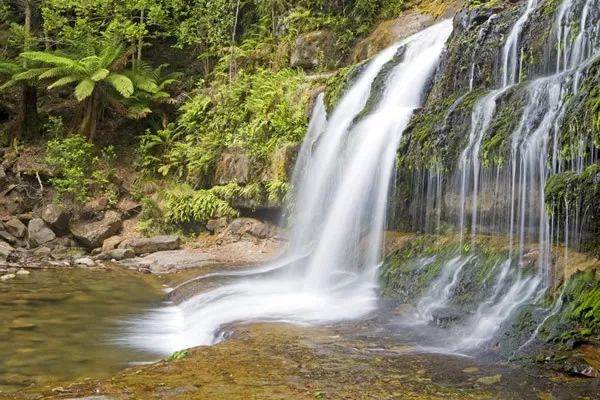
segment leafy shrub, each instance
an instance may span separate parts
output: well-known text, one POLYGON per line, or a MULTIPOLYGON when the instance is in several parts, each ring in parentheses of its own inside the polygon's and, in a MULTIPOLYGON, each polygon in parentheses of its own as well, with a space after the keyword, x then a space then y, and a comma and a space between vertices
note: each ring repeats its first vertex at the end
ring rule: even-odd
POLYGON ((218 84, 209 90, 201 89, 181 107, 181 113, 177 122, 158 132, 147 132, 142 138, 140 148, 140 167, 152 173, 164 176, 178 176, 197 186, 210 186, 215 165, 222 150, 234 147, 244 151, 257 169, 266 168, 272 152, 278 147, 286 143, 296 143, 301 141, 306 129, 309 94, 304 86, 305 78, 301 71, 286 69, 276 72, 265 68, 253 73, 242 72, 230 85, 226 83, 218 84))
POLYGON ((45 163, 56 169, 56 175, 51 178, 51 183, 62 199, 69 199, 79 203, 85 203, 95 191, 100 191, 114 201, 116 196, 116 191, 109 178, 114 174, 109 165, 115 157, 113 148, 110 146, 100 152, 81 135, 74 135, 63 139, 57 138, 50 140, 47 144, 45 163))

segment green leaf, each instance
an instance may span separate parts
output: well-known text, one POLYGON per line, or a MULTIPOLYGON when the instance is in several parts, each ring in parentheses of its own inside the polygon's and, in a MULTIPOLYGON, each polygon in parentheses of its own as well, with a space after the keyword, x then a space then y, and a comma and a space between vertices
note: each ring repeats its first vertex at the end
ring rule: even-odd
POLYGON ((115 89, 120 94, 124 97, 128 98, 132 95, 134 91, 134 87, 132 82, 129 78, 124 75, 118 74, 111 74, 106 77, 106 79, 115 89))
POLYGON ((95 82, 92 80, 88 78, 83 80, 76 86, 75 91, 75 96, 78 101, 82 101, 90 96, 93 92, 95 88, 95 82))
POLYGON ((50 85, 48 87, 49 90, 71 83, 78 80, 77 77, 73 76, 68 76, 59 79, 50 85))
POLYGON ((110 71, 104 68, 102 68, 98 70, 91 76, 91 80, 95 81, 96 82, 100 81, 106 78, 110 73, 110 71))

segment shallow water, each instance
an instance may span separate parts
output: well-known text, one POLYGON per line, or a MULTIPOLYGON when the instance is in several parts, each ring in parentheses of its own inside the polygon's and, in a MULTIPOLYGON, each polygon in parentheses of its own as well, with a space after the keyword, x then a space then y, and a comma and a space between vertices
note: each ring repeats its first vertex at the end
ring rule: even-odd
POLYGON ((0 283, 0 392, 8 392, 32 385, 91 377, 96 378, 110 375, 135 362, 146 362, 158 359, 158 355, 128 349, 118 345, 114 342, 122 333, 124 322, 150 307, 159 305, 165 295, 158 278, 116 269, 73 269, 34 271, 28 276, 0 283))

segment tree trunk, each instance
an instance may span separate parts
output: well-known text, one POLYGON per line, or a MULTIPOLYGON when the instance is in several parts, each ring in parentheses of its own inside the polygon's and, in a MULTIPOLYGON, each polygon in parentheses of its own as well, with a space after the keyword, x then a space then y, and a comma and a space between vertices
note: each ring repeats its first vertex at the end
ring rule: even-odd
MULTIPOLYGON (((16 139, 24 137, 35 137, 38 132, 38 125, 37 121, 38 117, 37 102, 37 89, 25 83, 22 87, 22 94, 21 105, 17 121, 17 128, 11 138, 11 142, 16 139)), ((30 37, 32 30, 32 23, 33 7, 32 0, 24 0, 24 6, 25 22, 24 26, 25 36, 23 47, 25 51, 30 50, 30 37)), ((23 63, 24 68, 28 68, 26 60, 23 63)))
POLYGON ((85 106, 83 118, 81 125, 81 133, 87 137, 90 142, 93 142, 96 131, 97 121, 97 105, 95 99, 95 95, 93 94, 85 101, 85 106))
POLYGON ((25 84, 22 88, 22 94, 20 116, 20 132, 24 137, 29 138, 35 137, 38 132, 37 113, 38 115, 37 104, 37 91, 36 87, 30 86, 25 84))
MULTIPOLYGON (((138 39, 137 52, 137 58, 138 66, 142 59, 143 38, 143 36, 139 36, 141 37, 138 39)), ((144 24, 145 20, 145 11, 143 8, 140 12, 140 25, 144 24)))

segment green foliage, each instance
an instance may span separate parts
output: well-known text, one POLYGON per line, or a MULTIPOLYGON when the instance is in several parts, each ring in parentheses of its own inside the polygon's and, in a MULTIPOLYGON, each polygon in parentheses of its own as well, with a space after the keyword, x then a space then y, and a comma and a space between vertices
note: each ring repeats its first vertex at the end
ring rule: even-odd
POLYGON ((164 360, 168 362, 175 361, 185 358, 187 356, 188 352, 187 350, 178 350, 170 355, 169 357, 164 360))
POLYGON ((563 343, 571 347, 581 341, 588 341, 599 343, 600 333, 600 284, 595 270, 577 272, 567 282, 562 295, 563 306, 559 313, 546 321, 541 330, 546 340, 563 343))
MULTIPOLYGON (((56 138, 49 141, 47 145, 45 161, 48 165, 56 170, 56 175, 51 178, 51 183, 62 199, 69 199, 79 203, 87 202, 92 194, 101 192, 114 200, 116 195, 114 186, 110 181, 112 174, 110 163, 115 158, 113 148, 109 147, 98 153, 94 145, 90 143, 81 135, 74 135, 63 139, 56 138)), ((50 129, 58 129, 59 123, 55 119, 50 129)))
POLYGON ((262 69, 254 73, 242 72, 231 85, 225 83, 217 85, 210 90, 199 89, 197 93, 181 107, 181 112, 177 122, 156 133, 149 132, 144 136, 140 150, 141 166, 163 176, 176 176, 196 185, 199 181, 208 187, 212 181, 212 174, 221 151, 227 148, 237 148, 249 156, 256 168, 266 168, 273 152, 276 148, 287 143, 296 143, 302 140, 307 122, 306 112, 309 100, 309 96, 304 89, 304 76, 301 72, 288 69, 277 71, 262 69))

